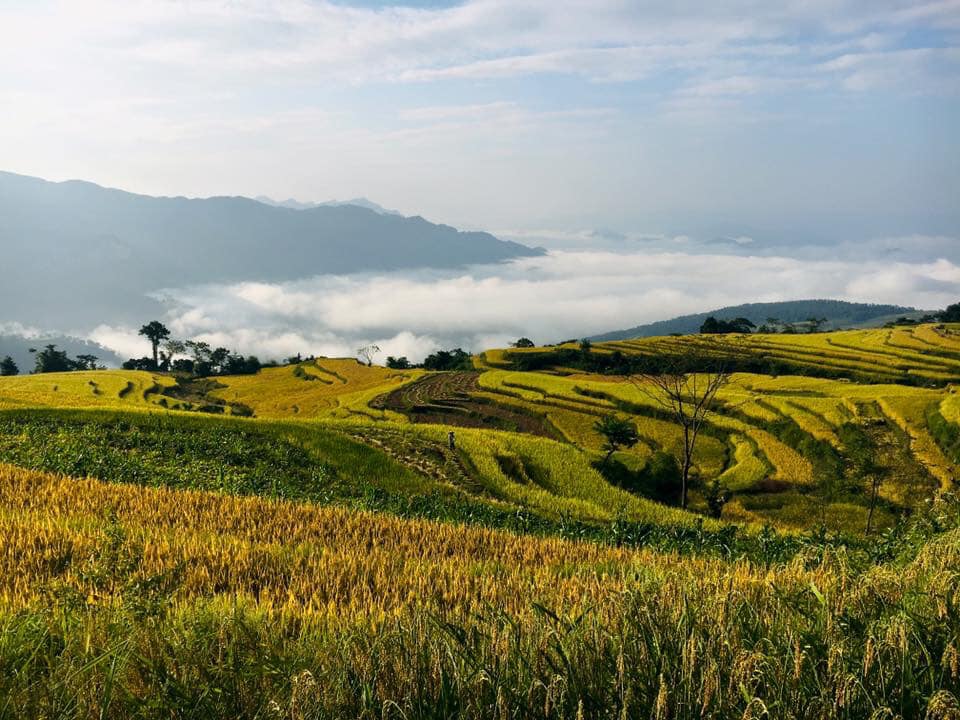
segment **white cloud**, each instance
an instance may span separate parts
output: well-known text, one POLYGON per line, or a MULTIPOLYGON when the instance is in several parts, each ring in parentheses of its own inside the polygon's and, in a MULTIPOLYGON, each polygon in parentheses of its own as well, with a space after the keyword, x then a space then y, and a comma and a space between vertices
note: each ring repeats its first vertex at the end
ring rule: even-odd
MULTIPOLYGON (((744 302, 820 298, 913 305, 927 310, 942 307, 960 298, 960 265, 946 260, 916 263, 854 260, 817 261, 775 256, 589 251, 556 251, 545 257, 523 259, 503 266, 477 267, 462 273, 431 272, 319 277, 283 284, 251 283, 183 289, 168 295, 175 300, 167 322, 178 337, 193 337, 267 358, 280 358, 300 352, 332 356, 351 356, 360 345, 377 343, 386 355, 405 355, 417 361, 436 348, 462 346, 475 352, 525 335, 542 343, 578 337, 744 302)), ((124 354, 142 354, 143 343, 130 329, 99 327, 91 338, 124 354)))
POLYGON ((914 92, 939 93, 955 93, 960 91, 960 48, 950 47, 946 48, 920 48, 844 54, 821 65, 820 70, 841 76, 843 86, 847 89, 860 92, 884 88, 904 88, 914 92))

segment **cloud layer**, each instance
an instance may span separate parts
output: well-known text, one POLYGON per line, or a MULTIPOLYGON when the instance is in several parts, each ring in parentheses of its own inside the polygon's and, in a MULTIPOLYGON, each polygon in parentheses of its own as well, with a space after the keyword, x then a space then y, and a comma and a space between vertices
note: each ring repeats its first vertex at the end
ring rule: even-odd
MULTIPOLYGON (((504 266, 474 268, 467 272, 338 276, 325 276, 284 284, 250 283, 182 289, 162 294, 170 309, 167 321, 176 336, 197 338, 268 358, 280 358, 299 352, 331 356, 352 356, 357 347, 374 341, 386 355, 405 355, 416 361, 437 348, 459 346, 475 351, 501 346, 524 335, 544 344, 738 303, 811 298, 829 298, 910 305, 935 310, 960 299, 960 264, 944 259, 924 262, 821 260, 722 254, 578 252, 556 251, 543 258, 524 259, 504 266)), ((131 329, 100 326, 90 337, 125 354, 143 354, 143 343, 131 329)))

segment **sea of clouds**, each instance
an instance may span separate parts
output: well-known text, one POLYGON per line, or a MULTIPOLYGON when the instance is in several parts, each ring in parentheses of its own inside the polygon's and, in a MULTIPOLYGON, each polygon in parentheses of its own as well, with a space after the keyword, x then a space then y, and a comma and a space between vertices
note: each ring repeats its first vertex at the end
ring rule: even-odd
MULTIPOLYGON (((551 250, 544 256, 454 271, 426 270, 411 272, 320 276, 284 283, 249 282, 170 289, 155 294, 167 309, 164 319, 176 337, 199 339, 269 359, 300 353, 328 356, 353 356, 360 345, 377 344, 386 355, 405 356, 416 362, 438 348, 460 347, 477 352, 526 336, 539 343, 557 342, 738 303, 823 298, 908 305, 923 309, 937 309, 960 300, 960 258, 930 257, 909 261, 881 254, 874 259, 847 256, 837 247, 807 252, 798 257, 768 254, 681 252, 664 249, 626 250, 622 246, 617 250, 551 250)), ((124 356, 145 355, 145 344, 133 328, 103 324, 87 336, 124 356)))

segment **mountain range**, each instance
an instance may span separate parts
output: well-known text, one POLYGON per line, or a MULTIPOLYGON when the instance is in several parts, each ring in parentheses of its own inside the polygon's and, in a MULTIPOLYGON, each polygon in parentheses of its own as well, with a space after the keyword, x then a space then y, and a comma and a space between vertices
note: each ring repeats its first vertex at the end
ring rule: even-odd
POLYGON ((486 232, 465 232, 418 217, 405 217, 351 204, 322 205, 300 209, 275 206, 244 197, 216 197, 200 199, 140 195, 81 181, 54 182, 0 171, 0 244, 6 266, 16 271, 5 273, 0 319, 47 327, 71 328, 106 322, 130 322, 158 313, 161 307, 148 295, 160 289, 210 283, 249 281, 279 282, 318 275, 420 268, 451 268, 543 254, 543 250, 501 240, 486 232))

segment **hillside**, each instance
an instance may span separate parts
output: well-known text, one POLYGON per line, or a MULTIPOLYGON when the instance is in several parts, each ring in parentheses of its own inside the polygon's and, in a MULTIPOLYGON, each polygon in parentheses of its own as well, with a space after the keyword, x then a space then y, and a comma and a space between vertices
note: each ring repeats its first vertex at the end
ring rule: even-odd
POLYGON ((915 316, 921 314, 914 308, 892 305, 856 303, 833 300, 800 300, 794 301, 763 303, 753 303, 725 307, 705 312, 682 316, 622 330, 611 331, 588 337, 592 341, 597 342, 677 334, 691 334, 699 332, 700 327, 707 318, 712 316, 721 319, 747 318, 759 326, 767 322, 767 318, 775 318, 785 323, 801 323, 812 318, 826 318, 824 329, 875 327, 901 316, 915 316))
POLYGON ((960 691, 955 665, 960 617, 949 609, 960 588, 956 478, 960 476, 960 401, 950 381, 960 377, 960 326, 924 326, 797 336, 662 337, 577 346, 488 351, 474 358, 475 370, 432 372, 369 367, 352 359, 316 358, 247 375, 206 377, 128 371, 90 371, 0 378, 0 623, 0 692, 25 716, 126 718, 139 713, 146 697, 158 716, 237 718, 279 717, 489 718, 749 717, 761 705, 786 718, 862 718, 882 708, 905 717, 929 716, 960 691), (655 385, 611 371, 693 355, 767 364, 732 374, 706 419, 694 456, 689 507, 679 507, 676 471, 682 428, 659 405, 655 385), (595 424, 611 414, 635 426, 636 444, 608 449, 595 424))
POLYGON ((133 319, 157 313, 157 304, 146 295, 163 288, 218 282, 291 280, 319 274, 429 267, 447 268, 541 254, 536 250, 480 232, 464 232, 417 217, 400 217, 352 205, 322 206, 301 210, 272 206, 242 197, 189 198, 144 196, 77 181, 55 183, 9 173, 0 173, 0 244, 4 249, 4 261, 20 270, 4 278, 4 318, 42 326, 63 327, 133 319))

